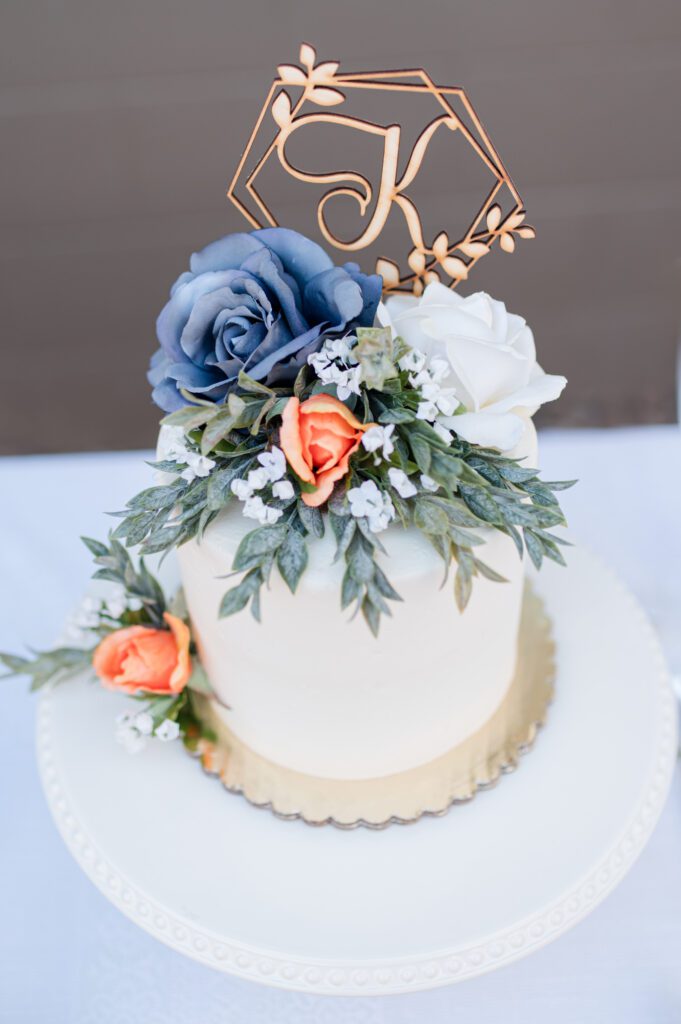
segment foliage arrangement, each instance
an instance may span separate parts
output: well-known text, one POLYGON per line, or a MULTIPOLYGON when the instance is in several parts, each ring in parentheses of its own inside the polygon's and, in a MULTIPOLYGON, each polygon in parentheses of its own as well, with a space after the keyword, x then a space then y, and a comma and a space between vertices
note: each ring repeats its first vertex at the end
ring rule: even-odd
POLYGON ((134 711, 122 714, 117 721, 116 737, 131 751, 140 750, 148 736, 167 741, 182 736, 185 742, 193 742, 202 729, 192 711, 191 692, 209 693, 210 689, 190 636, 180 595, 168 602, 158 581, 141 558, 137 568, 125 547, 114 538, 108 545, 89 538, 83 538, 97 565, 93 578, 113 584, 106 599, 87 598, 69 629, 75 643, 24 657, 0 653, 0 664, 7 670, 5 675, 29 677, 32 691, 49 684, 61 682, 92 666, 105 688, 129 695, 141 705, 134 711))
POLYGON ((537 471, 494 449, 473 444, 456 435, 457 399, 440 383, 447 368, 406 346, 386 328, 357 328, 353 335, 330 340, 300 368, 292 387, 265 386, 242 371, 223 405, 182 392, 187 404, 165 417, 165 458, 153 464, 166 480, 136 495, 120 513, 113 539, 148 554, 167 551, 201 535, 212 520, 230 504, 241 504, 243 513, 260 524, 242 538, 231 568, 241 578, 224 595, 218 614, 226 617, 247 607, 260 620, 262 588, 276 569, 294 593, 308 562, 307 541, 331 528, 337 544, 336 559, 345 561, 340 607, 356 606, 376 635, 381 618, 400 597, 377 562, 377 554, 386 551, 379 535, 392 521, 419 529, 442 557, 444 579, 455 562, 454 593, 460 610, 466 607, 476 575, 502 582, 502 578, 478 554, 486 529, 502 531, 539 567, 545 557, 563 564, 560 546, 566 542, 550 530, 565 523, 556 494, 573 482, 541 482, 537 471), (353 451, 327 498, 318 504, 319 486, 296 473, 297 456, 308 454, 307 463, 314 470, 315 453, 292 451, 282 425, 292 404, 301 415, 311 403, 312 428, 323 434, 344 428, 347 413, 357 437, 342 436, 353 451))

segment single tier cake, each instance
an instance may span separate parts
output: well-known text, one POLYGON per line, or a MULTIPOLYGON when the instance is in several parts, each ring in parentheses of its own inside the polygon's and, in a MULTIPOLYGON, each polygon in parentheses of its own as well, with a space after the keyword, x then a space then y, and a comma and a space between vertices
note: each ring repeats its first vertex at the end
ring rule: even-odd
MULTIPOLYGON (((276 574, 263 598, 262 623, 245 612, 222 620, 216 615, 237 547, 251 527, 236 508, 223 512, 199 541, 193 540, 177 550, 193 634, 216 697, 230 708, 215 707, 231 730, 250 748, 277 764, 311 775, 341 779, 364 779, 403 771, 439 757, 478 729, 493 714, 505 694, 514 673, 525 567, 509 537, 488 529, 479 555, 508 581, 503 584, 482 578, 476 579, 470 601, 462 613, 455 604, 450 583, 443 587, 444 563, 419 529, 390 526, 381 537, 388 554, 377 556, 404 602, 394 604, 376 639, 360 617, 340 614, 339 597, 343 566, 334 560, 335 544, 329 528, 322 539, 309 540, 310 563, 294 596, 276 574)), ((534 424, 527 418, 523 437, 511 455, 534 467, 537 454, 534 424)))

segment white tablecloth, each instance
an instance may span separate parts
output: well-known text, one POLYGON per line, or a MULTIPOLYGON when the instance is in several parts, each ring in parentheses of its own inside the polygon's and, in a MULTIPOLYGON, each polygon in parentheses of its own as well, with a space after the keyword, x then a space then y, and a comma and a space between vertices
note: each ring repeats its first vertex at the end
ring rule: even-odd
MULTIPOLYGON (((124 918, 83 876, 58 837, 43 800, 33 755, 34 705, 21 681, 4 681, 0 755, 0 1021, 15 1024, 170 1024, 347 1022, 405 1024, 502 1021, 506 1024, 677 1024, 681 1019, 681 777, 677 777, 666 809, 651 842, 621 886, 586 921, 548 947, 501 971, 449 988, 404 996, 353 1000, 290 994, 220 975, 164 947, 124 918)), ((545 478, 580 478, 580 486, 564 495, 573 534, 607 559, 638 596, 658 626, 675 672, 681 672, 681 431, 669 426, 614 431, 546 432, 540 441, 545 478)), ((141 453, 0 459, 0 650, 18 650, 22 643, 50 646, 85 585, 92 567, 78 534, 103 537, 111 523, 101 510, 114 510, 149 481, 141 453)))

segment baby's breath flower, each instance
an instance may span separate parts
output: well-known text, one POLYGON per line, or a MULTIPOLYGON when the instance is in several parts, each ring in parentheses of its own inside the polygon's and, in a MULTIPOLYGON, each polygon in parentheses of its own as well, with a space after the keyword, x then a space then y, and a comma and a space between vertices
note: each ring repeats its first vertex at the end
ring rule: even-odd
POLYGON ((255 495, 250 497, 244 502, 243 513, 244 517, 255 519, 262 525, 274 525, 283 514, 282 510, 266 505, 260 496, 255 495))
MULTIPOLYGON (((281 479, 285 475, 286 469, 286 459, 282 450, 274 446, 271 450, 260 453, 257 458, 260 465, 267 475, 267 480, 271 482, 275 482, 281 479)), ((259 472, 258 470, 253 472, 259 472)))
POLYGON ((241 501, 245 501, 252 496, 253 489, 250 483, 244 479, 237 479, 232 481, 231 488, 232 493, 241 501))
POLYGON ((268 471, 265 467, 261 466, 259 468, 251 470, 248 474, 247 481, 252 491, 260 490, 268 484, 270 478, 268 471))
POLYGON ((420 483, 423 489, 432 493, 435 493, 439 488, 439 484, 431 477, 426 474, 421 474, 420 479, 420 483))
POLYGON ((169 719, 164 719, 162 723, 156 728, 154 735, 163 742, 167 742, 172 741, 178 738, 180 734, 180 727, 176 721, 169 719))
MULTIPOLYGON (((376 453, 380 450, 383 459, 388 461, 394 450, 394 444, 392 440, 392 435, 395 428, 394 423, 387 426, 376 425, 371 427, 362 434, 362 445, 367 451, 376 453)), ((379 464, 380 459, 377 453, 374 463, 379 464)))
POLYGON ((273 484, 272 490, 275 497, 281 500, 286 500, 292 498, 294 495, 294 488, 292 483, 288 480, 279 480, 273 484))
POLYGON ((396 467, 390 467, 388 471, 388 477, 392 486, 402 498, 406 499, 417 494, 417 488, 404 471, 396 467))
POLYGON ((395 515, 394 507, 388 495, 381 491, 375 482, 371 480, 365 480, 360 486, 349 490, 347 496, 350 504, 351 514, 357 518, 367 518, 371 532, 379 532, 387 528, 395 515))

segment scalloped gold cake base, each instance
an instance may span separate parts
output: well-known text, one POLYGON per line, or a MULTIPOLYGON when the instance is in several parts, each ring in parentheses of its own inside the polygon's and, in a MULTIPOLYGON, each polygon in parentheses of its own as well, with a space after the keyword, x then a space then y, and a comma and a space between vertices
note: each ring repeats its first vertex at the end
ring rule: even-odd
POLYGON ((219 778, 228 791, 244 795, 249 802, 286 819, 301 819, 312 825, 332 824, 345 830, 361 826, 379 829, 393 823, 408 824, 425 815, 442 815, 454 804, 470 800, 478 790, 493 786, 502 774, 515 770, 519 757, 531 747, 539 727, 544 723, 554 689, 555 651, 550 622, 542 602, 526 581, 519 634, 518 657, 515 675, 507 694, 493 716, 479 730, 441 757, 411 770, 376 779, 347 781, 318 778, 287 769, 263 758, 241 742, 217 714, 209 698, 193 698, 197 716, 217 737, 217 741, 199 740, 192 754, 200 758, 204 771, 219 778))

